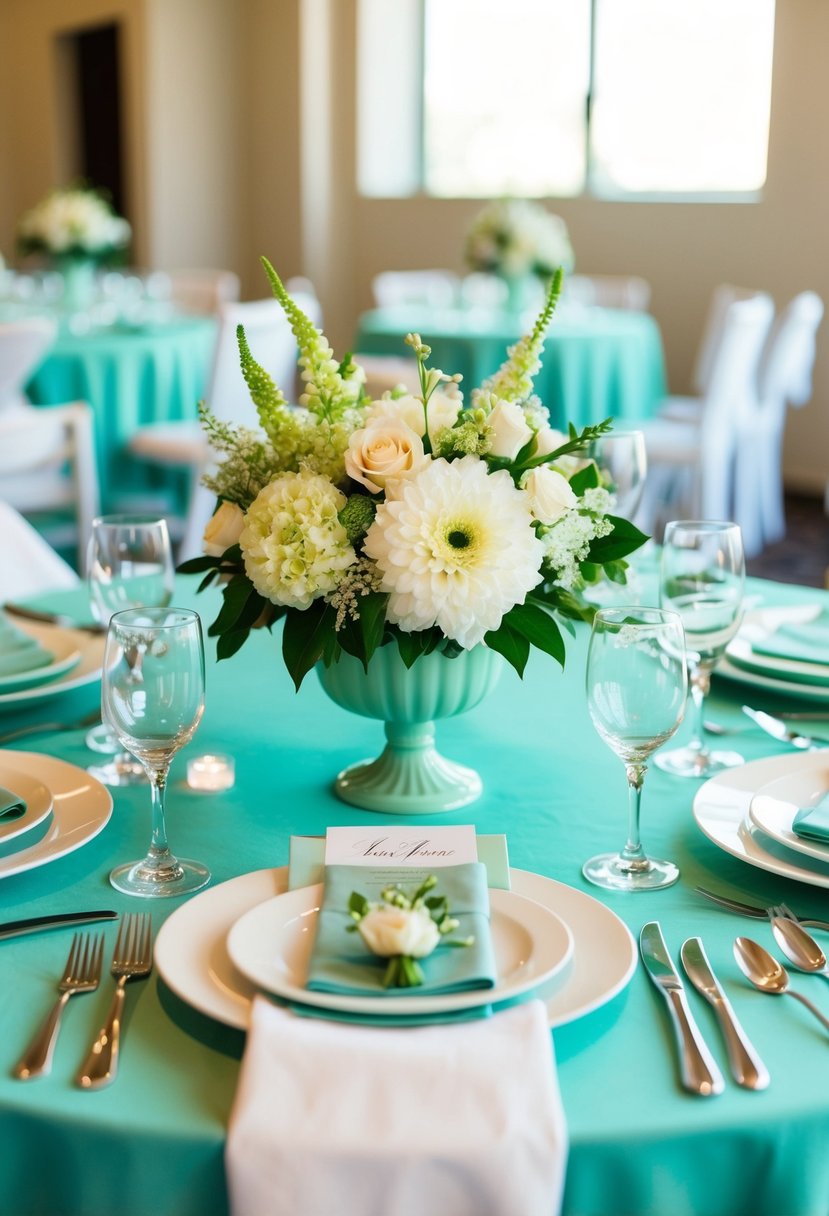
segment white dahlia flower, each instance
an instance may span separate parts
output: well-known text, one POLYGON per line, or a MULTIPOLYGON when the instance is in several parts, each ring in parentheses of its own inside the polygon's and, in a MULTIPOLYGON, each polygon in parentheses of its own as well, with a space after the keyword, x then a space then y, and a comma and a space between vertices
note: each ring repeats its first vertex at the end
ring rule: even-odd
POLYGON ((259 593, 276 604, 305 610, 314 600, 336 588, 342 572, 356 561, 356 555, 338 518, 338 512, 345 504, 346 498, 326 477, 315 474, 289 472, 280 475, 260 492, 246 513, 244 527, 239 538, 247 575, 259 593))
POLYGON ((391 593, 386 618, 409 633, 435 626, 467 650, 482 641, 485 633, 498 628, 505 613, 541 581, 540 566, 545 550, 535 533, 527 495, 516 488, 505 470, 488 475, 486 464, 471 455, 450 463, 443 459, 434 460, 407 481, 396 483, 396 498, 380 504, 364 542, 365 553, 375 561, 383 576, 382 589, 391 593))

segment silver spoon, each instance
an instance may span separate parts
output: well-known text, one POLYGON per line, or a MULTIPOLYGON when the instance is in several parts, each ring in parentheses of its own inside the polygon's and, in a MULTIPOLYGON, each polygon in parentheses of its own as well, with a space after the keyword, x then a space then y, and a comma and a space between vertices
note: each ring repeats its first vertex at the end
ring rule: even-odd
POLYGON ((809 1009, 821 1022, 829 1031, 829 1020, 806 998, 799 993, 789 988, 789 975, 783 966, 779 963, 761 946, 750 938, 738 937, 735 941, 733 951, 736 962, 748 980, 761 991, 773 994, 788 994, 794 997, 809 1009))
POLYGON ((829 981, 829 962, 817 942, 804 930, 800 924, 790 919, 775 915, 771 920, 772 932, 779 946, 790 962, 801 971, 820 975, 829 981))

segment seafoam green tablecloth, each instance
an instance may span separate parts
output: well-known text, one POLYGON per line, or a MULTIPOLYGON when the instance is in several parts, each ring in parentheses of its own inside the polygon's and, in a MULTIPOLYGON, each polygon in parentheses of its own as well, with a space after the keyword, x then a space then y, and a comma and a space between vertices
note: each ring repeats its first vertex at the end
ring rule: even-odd
MULTIPOLYGON (((663 349, 659 328, 653 316, 637 312, 562 305, 549 327, 540 371, 535 378, 535 390, 548 410, 552 426, 565 429, 568 421, 580 428, 610 416, 631 421, 651 417, 666 391, 663 349)), ((417 331, 432 348, 431 363, 448 373, 461 372, 467 394, 500 366, 510 345, 514 344, 535 319, 477 309, 428 310, 409 307, 371 311, 361 316, 354 344, 355 352, 403 356, 409 353, 403 340, 408 332, 417 331)))
MULTIPOLYGON (((635 896, 604 894, 581 880, 580 865, 592 852, 621 845, 626 821, 624 771, 590 724, 583 691, 586 629, 569 645, 566 671, 535 655, 522 682, 509 671, 489 699, 465 716, 439 723, 438 743, 447 756, 475 765, 486 785, 479 803, 440 821, 474 823, 481 832, 507 832, 512 865, 551 876, 604 900, 636 933, 647 919, 659 919, 674 958, 684 937, 699 933, 741 1019, 772 1072, 771 1088, 755 1095, 728 1083, 725 1094, 707 1101, 687 1097, 678 1085, 674 1044, 662 1001, 640 969, 625 992, 603 1009, 553 1034, 571 1144, 563 1212, 575 1216, 821 1216, 829 1209, 829 1037, 798 1003, 773 999, 748 988, 730 954, 734 935, 747 932, 773 950, 770 927, 722 912, 693 894, 698 882, 765 902, 784 899, 805 914, 827 915, 827 891, 774 876, 727 855, 702 836, 690 815, 697 784, 651 770, 644 793, 643 831, 646 847, 681 863, 681 882, 669 890, 635 896)), ((24 1086, 8 1072, 50 999, 68 947, 67 932, 0 941, 0 1213, 4 1216, 147 1216, 211 1216, 225 1212, 223 1146, 244 1037, 198 1014, 172 995, 157 977, 129 987, 120 1077, 110 1089, 85 1094, 71 1080, 109 1002, 110 988, 70 1002, 51 1077, 24 1086)), ((278 656, 279 639, 262 631, 231 662, 207 665, 207 711, 194 741, 175 762, 169 797, 169 828, 174 848, 209 862, 217 883, 245 872, 287 862, 290 833, 322 833, 329 824, 383 824, 384 819, 343 806, 330 793, 331 778, 346 764, 380 750, 382 725, 335 708, 312 675, 297 696, 278 656), (237 784, 228 794, 196 795, 182 785, 188 755, 209 751, 231 752, 236 758, 237 784)), ((137 903, 111 891, 106 876, 113 863, 138 855, 147 843, 149 820, 146 791, 116 791, 114 817, 100 836, 71 856, 0 882, 0 919, 91 906, 136 910, 137 903)), ((744 732, 731 740, 749 760, 778 753, 781 747, 751 726, 739 711, 743 700, 774 710, 783 706, 773 695, 716 679, 708 714, 744 732)), ((83 765, 91 758, 79 733, 40 735, 29 747, 83 765)), ((19 721, 69 716, 95 704, 94 688, 16 715, 19 721)), ((753 582, 748 589, 774 603, 799 603, 829 596, 799 588, 753 582)), ((726 1057, 709 1010, 693 992, 688 999, 724 1070, 726 1057)), ((215 602, 182 580, 176 598, 212 619, 215 602)), ((797 977, 794 984, 829 1013, 829 992, 820 977, 797 977)), ((180 902, 175 899, 153 908, 156 925, 180 902)))
POLYGON ((137 327, 110 326, 82 334, 62 333, 26 389, 34 404, 48 405, 77 400, 88 401, 94 410, 96 447, 103 511, 110 511, 129 504, 130 494, 139 496, 150 487, 164 487, 169 481, 128 456, 127 443, 138 427, 149 423, 197 418, 197 404, 206 389, 216 335, 216 321, 210 317, 176 317, 167 322, 137 327))

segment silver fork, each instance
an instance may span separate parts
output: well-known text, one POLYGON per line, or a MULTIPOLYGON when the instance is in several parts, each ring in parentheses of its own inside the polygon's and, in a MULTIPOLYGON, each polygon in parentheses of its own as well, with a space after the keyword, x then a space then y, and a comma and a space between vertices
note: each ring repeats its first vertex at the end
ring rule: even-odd
POLYGON ((122 920, 112 958, 111 973, 117 980, 112 1003, 106 1020, 87 1056, 76 1079, 78 1086, 87 1089, 100 1088, 111 1083, 117 1074, 122 1018, 125 1001, 125 988, 128 980, 148 977, 152 968, 152 926, 150 914, 130 914, 122 920))
POLYGON ((49 1073, 64 1007, 73 994, 97 990, 101 975, 104 939, 102 934, 95 938, 91 935, 75 933, 63 974, 57 986, 61 994, 13 1070, 13 1075, 19 1079, 31 1079, 49 1073))

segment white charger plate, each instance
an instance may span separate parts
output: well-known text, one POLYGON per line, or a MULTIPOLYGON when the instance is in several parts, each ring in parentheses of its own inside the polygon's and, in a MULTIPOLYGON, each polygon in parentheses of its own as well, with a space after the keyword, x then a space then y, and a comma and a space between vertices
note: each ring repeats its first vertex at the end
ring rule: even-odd
POLYGON ((556 914, 534 901, 505 890, 490 889, 490 922, 497 977, 495 988, 431 995, 397 995, 384 1000, 382 993, 359 996, 309 990, 305 987, 323 893, 322 883, 287 892, 253 908, 233 925, 226 942, 231 962, 251 982, 280 998, 326 1009, 391 1017, 454 1011, 511 1000, 552 979, 568 963, 574 950, 571 932, 556 914))
POLYGON ((0 785, 11 791, 26 802, 26 809, 23 815, 6 822, 0 819, 0 847, 38 826, 50 814, 53 804, 52 794, 44 784, 30 775, 0 761, 0 785))
POLYGON ((99 834, 110 818, 113 804, 109 790, 79 767, 46 755, 27 752, 5 751, 3 755, 18 771, 44 783, 52 793, 52 821, 45 835, 35 843, 6 858, 0 858, 0 879, 46 864, 76 850, 99 834))
POLYGON ((753 644, 768 639, 782 624, 793 623, 804 624, 814 619, 823 612, 823 604, 811 604, 793 607, 769 608, 747 613, 736 636, 727 646, 726 655, 731 665, 765 677, 797 684, 805 684, 829 687, 829 663, 822 664, 757 653, 753 649, 753 644))
POLYGON ((768 783, 796 773, 805 772, 817 765, 826 764, 825 756, 821 760, 821 753, 784 754, 751 762, 740 767, 724 771, 709 780, 698 790, 693 803, 694 818, 702 831, 713 843, 728 853, 752 865, 769 872, 820 887, 829 888, 829 864, 822 864, 810 858, 795 859, 789 849, 780 845, 753 824, 748 816, 752 798, 768 783))
POLYGON ((101 679, 103 662, 105 637, 76 630, 68 630, 52 625, 20 620, 17 624, 45 647, 55 652, 58 646, 70 645, 79 652, 78 661, 71 668, 47 683, 4 692, 0 690, 0 710, 42 700, 50 699, 101 679))
POLYGON ((829 845, 799 836, 793 829, 793 819, 801 808, 813 806, 829 791, 829 754, 819 752, 808 755, 812 762, 801 767, 763 786, 751 800, 749 813, 752 823, 769 837, 785 847, 829 865, 829 845))
MULTIPOLYGON (((226 938, 236 921, 252 908, 288 890, 288 866, 245 874, 199 893, 168 916, 157 937, 154 954, 159 973, 174 994, 200 1012, 232 1027, 246 1030, 257 987, 238 972, 228 956, 226 938)), ((545 1002, 550 1027, 563 1026, 600 1008, 626 988, 637 966, 637 950, 632 934, 618 916, 593 896, 552 879, 518 869, 511 869, 511 890, 554 912, 568 927, 574 940, 573 956, 567 973, 541 986, 536 995, 545 1002)))
POLYGON ((714 676, 773 693, 778 696, 783 696, 821 703, 829 705, 829 685, 811 685, 764 675, 738 667, 729 661, 727 657, 723 657, 714 669, 714 676))

